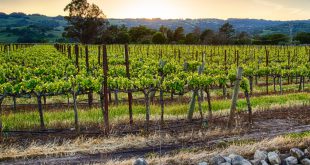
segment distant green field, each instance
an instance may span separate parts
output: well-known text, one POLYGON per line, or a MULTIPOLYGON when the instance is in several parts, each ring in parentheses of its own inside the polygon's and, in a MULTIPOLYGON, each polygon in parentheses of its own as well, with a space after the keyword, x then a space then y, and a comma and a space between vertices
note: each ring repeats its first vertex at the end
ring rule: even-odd
MULTIPOLYGON (((56 17, 36 16, 26 16, 28 17, 18 18, 13 17, 1 18, 0 16, 0 43, 9 42, 17 42, 18 39, 24 35, 27 35, 27 28, 34 25, 40 28, 46 29, 45 35, 43 36, 48 42, 54 42, 58 39, 62 37, 63 30, 65 25, 66 25, 66 21, 63 19, 57 19, 56 17), (52 28, 50 29, 47 28, 52 28), (17 31, 19 30, 20 32, 17 31)), ((39 37, 43 37, 40 35, 34 31, 33 33, 39 35, 39 37)))
POLYGON ((8 33, 0 33, 0 42, 15 42, 17 40, 18 36, 12 35, 8 33))

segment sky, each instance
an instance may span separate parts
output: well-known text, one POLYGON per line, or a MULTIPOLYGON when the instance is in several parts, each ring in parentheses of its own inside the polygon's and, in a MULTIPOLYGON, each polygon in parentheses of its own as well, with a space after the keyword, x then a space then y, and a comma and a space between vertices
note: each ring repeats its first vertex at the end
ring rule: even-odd
MULTIPOLYGON (((234 18, 249 18, 275 20, 297 20, 310 19, 310 0, 88 0, 88 2, 97 4, 103 11, 108 18, 160 18, 164 19, 177 18, 181 19, 190 18, 217 18, 221 19, 234 18)), ((10 13, 13 12, 23 12, 29 14, 37 13, 51 16, 66 15, 63 9, 71 0, 0 0, 0 12, 10 13)))

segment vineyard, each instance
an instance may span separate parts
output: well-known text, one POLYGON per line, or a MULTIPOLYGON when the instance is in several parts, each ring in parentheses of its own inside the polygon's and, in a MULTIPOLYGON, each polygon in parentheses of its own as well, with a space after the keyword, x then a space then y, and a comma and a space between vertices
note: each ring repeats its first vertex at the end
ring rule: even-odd
POLYGON ((40 118, 41 129, 45 129, 42 105, 42 98, 46 101, 46 97, 53 96, 66 96, 73 99, 75 118, 75 123, 77 130, 79 126, 77 108, 77 97, 84 94, 88 94, 88 103, 91 108, 94 94, 98 95, 102 103, 105 120, 108 125, 108 105, 111 100, 111 93, 114 93, 116 105, 118 102, 120 93, 128 93, 130 123, 132 124, 132 93, 138 93, 144 96, 146 120, 146 128, 150 118, 150 101, 154 100, 155 93, 159 93, 159 100, 162 107, 161 121, 164 121, 164 107, 165 97, 168 93, 172 100, 175 95, 181 96, 192 93, 188 114, 188 119, 192 119, 196 99, 198 98, 200 117, 204 117, 200 103, 206 98, 208 103, 208 118, 212 119, 212 105, 210 92, 221 89, 223 97, 228 98, 227 90, 238 83, 247 99, 250 111, 250 97, 253 93, 253 86, 264 85, 266 94, 272 91, 283 95, 283 83, 288 84, 298 83, 298 91, 304 91, 307 80, 310 75, 310 49, 306 47, 290 47, 284 46, 280 47, 274 46, 270 47, 246 46, 172 46, 168 45, 162 46, 157 45, 149 46, 138 45, 126 46, 119 45, 99 46, 91 45, 87 46, 77 45, 31 45, 22 46, 16 45, 8 46, 4 44, 1 48, 1 84, 0 88, 1 102, 6 98, 11 97, 15 98, 33 97, 37 99, 40 118), (243 68, 242 78, 236 75, 238 66, 243 68), (273 89, 269 89, 269 85, 273 85, 273 89))
MULTIPOLYGON (((160 126, 164 129, 173 129, 175 124, 176 131, 185 125, 178 125, 178 121, 186 121, 187 126, 194 125, 200 127, 209 128, 224 125, 229 128, 237 127, 240 119, 253 126, 260 115, 253 113, 257 107, 266 105, 268 106, 285 104, 290 102, 303 102, 302 108, 308 104, 310 97, 307 93, 310 89, 310 46, 229 46, 181 45, 85 45, 63 44, 48 45, 38 44, 6 44, 0 46, 0 130, 4 135, 16 131, 48 131, 60 129, 71 129, 74 133, 97 132, 106 135, 117 132, 117 128, 124 129, 118 123, 132 128, 127 131, 132 133, 142 128, 134 129, 142 120, 143 132, 147 133, 155 130, 160 126), (224 118, 219 116, 219 111, 225 111, 224 118)), ((305 110, 298 113, 306 117, 309 112, 305 110)), ((267 114, 261 114, 262 118, 267 114)))

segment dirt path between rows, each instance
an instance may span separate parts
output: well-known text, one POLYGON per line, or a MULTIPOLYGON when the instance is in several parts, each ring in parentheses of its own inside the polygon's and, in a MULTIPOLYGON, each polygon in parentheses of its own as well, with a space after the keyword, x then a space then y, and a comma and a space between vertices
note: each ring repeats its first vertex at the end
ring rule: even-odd
MULTIPOLYGON (((290 133, 298 133, 308 131, 310 131, 310 107, 287 107, 289 108, 256 112, 254 116, 255 125, 249 127, 246 121, 247 117, 246 114, 240 114, 239 117, 240 124, 238 124, 237 129, 243 130, 241 132, 222 135, 208 136, 208 130, 201 128, 200 131, 205 131, 207 136, 199 137, 192 136, 185 139, 177 138, 181 133, 188 132, 194 128, 199 130, 200 123, 196 121, 195 124, 188 126, 182 124, 183 132, 178 127, 167 129, 163 128, 162 132, 172 134, 175 138, 175 142, 162 144, 161 146, 155 142, 139 148, 128 148, 105 153, 87 154, 77 153, 71 156, 51 156, 47 157, 37 156, 12 160, 3 160, 0 164, 75 164, 88 164, 99 163, 103 164, 109 160, 114 159, 118 159, 123 160, 135 157, 142 157, 152 153, 170 154, 181 149, 200 148, 213 148, 224 143, 228 143, 236 141, 251 140, 259 141, 268 138, 272 138, 280 135, 284 135, 290 133)), ((223 131, 228 131, 220 123, 225 122, 227 117, 224 116, 211 124, 222 127, 223 131)), ((177 122, 176 125, 180 125, 180 122, 177 122)), ((174 123, 172 120, 170 124, 174 123)))

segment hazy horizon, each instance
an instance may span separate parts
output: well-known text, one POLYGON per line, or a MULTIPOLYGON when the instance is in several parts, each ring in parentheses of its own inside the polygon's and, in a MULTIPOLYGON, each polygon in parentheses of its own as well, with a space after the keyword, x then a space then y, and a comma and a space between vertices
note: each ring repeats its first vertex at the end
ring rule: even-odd
MULTIPOLYGON (((141 17, 137 18, 125 18, 107 17, 107 19, 140 19, 153 20, 157 19, 166 20, 176 19, 174 20, 180 19, 178 20, 195 19, 217 19, 221 20, 238 19, 254 19, 259 20, 276 21, 291 21, 306 20, 310 20, 310 18, 308 19, 304 19, 282 20, 269 19, 259 18, 250 18, 246 17, 242 18, 214 18, 210 17, 200 18, 145 18, 141 17)), ((47 15, 40 13, 27 13, 20 11, 16 11, 12 12, 2 12, 8 15, 14 13, 23 13, 28 15, 32 15, 37 14, 49 17, 55 17, 60 16, 64 17, 66 15, 47 15)))
MULTIPOLYGON (((128 18, 137 19, 142 18, 149 19, 153 18, 170 19, 219 19, 227 19, 231 18, 242 19, 253 19, 276 20, 282 21, 299 20, 310 20, 310 11, 306 9, 310 7, 310 0, 297 0, 293 1, 289 0, 236 0, 232 2, 229 0, 172 0, 116 0, 112 1, 104 0, 87 0, 91 3, 94 3, 98 5, 109 19, 124 19, 128 18)), ((50 16, 66 15, 63 9, 71 0, 55 0, 51 1, 43 0, 0 0, 0 11, 8 14, 14 12, 22 12, 28 14, 40 14, 50 16)))

